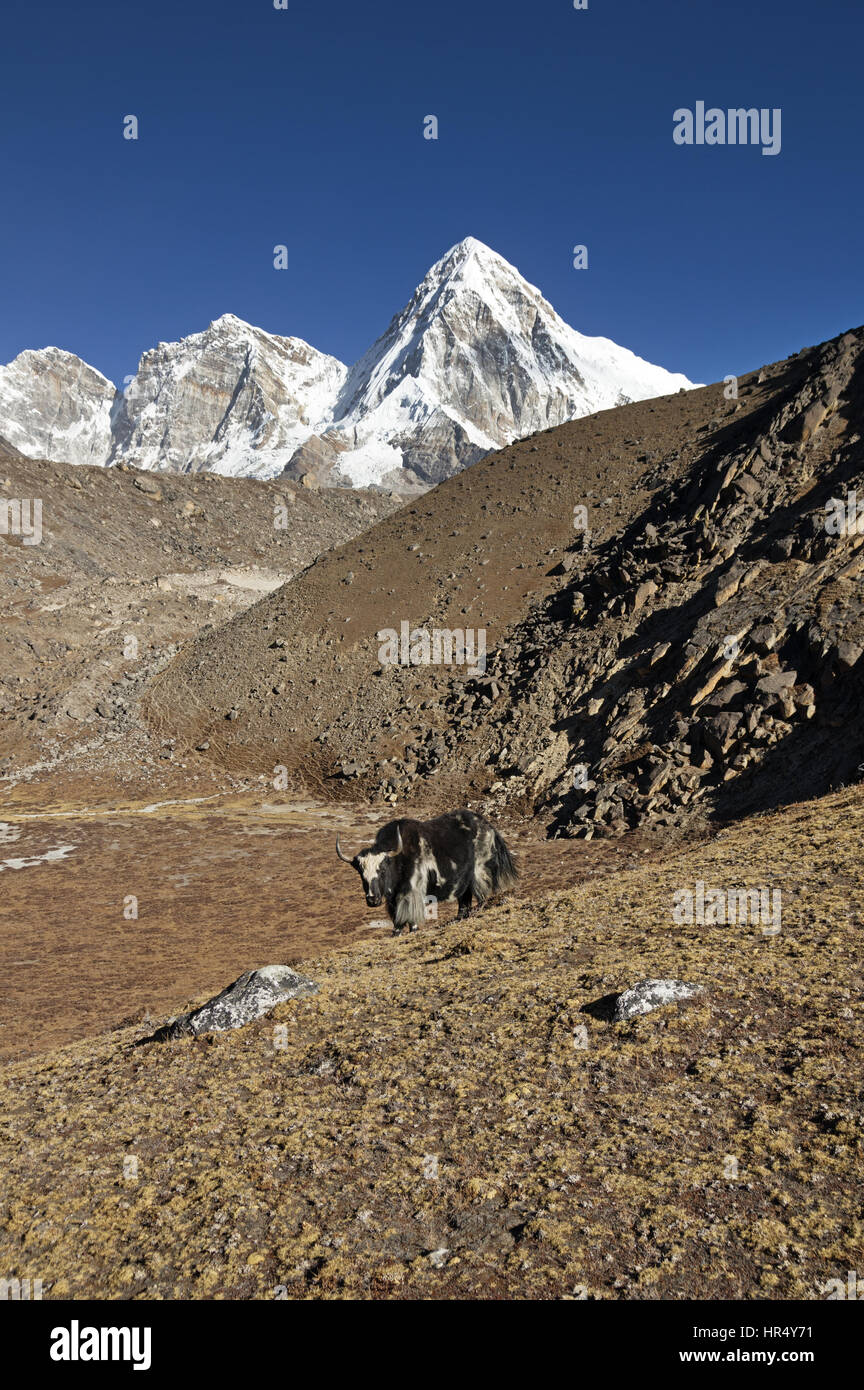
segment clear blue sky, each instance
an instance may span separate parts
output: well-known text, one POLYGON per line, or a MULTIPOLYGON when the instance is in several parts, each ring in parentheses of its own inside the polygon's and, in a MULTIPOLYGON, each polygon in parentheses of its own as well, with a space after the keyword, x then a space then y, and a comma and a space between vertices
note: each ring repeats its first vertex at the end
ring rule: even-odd
POLYGON ((705 382, 776 359, 862 322, 862 79, 864 4, 857 0, 595 0, 578 13, 570 0, 449 0, 412 4, 405 0, 289 0, 287 12, 264 0, 138 0, 134 3, 27 2, 4 9, 0 65, 0 363, 26 348, 54 344, 74 351, 116 381, 133 372, 143 349, 199 330, 227 310, 272 332, 295 334, 351 363, 383 329, 431 264, 464 235, 478 236, 515 264, 578 331, 611 337, 652 361, 705 382), (771 158, 756 148, 675 146, 671 113, 700 100, 719 107, 782 107, 782 152, 771 158), (428 113, 439 117, 440 140, 424 141, 421 123, 428 113), (576 243, 589 246, 589 270, 570 268, 576 243), (127 113, 141 121, 137 143, 121 138, 127 113), (272 268, 276 243, 289 246, 289 270, 272 268))

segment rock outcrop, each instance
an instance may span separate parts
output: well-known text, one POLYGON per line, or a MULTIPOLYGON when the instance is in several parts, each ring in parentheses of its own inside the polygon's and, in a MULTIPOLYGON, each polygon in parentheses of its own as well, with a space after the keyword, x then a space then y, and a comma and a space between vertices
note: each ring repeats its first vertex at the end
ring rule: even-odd
POLYGON ((268 1013, 278 1004, 290 999, 316 993, 319 987, 315 982, 286 966, 274 965, 245 973, 218 995, 199 1008, 170 1020, 144 1042, 164 1041, 211 1032, 225 1031, 239 1028, 268 1013))
POLYGON ((144 354, 137 373, 124 395, 116 417, 110 460, 142 468, 181 472, 214 471, 224 475, 271 477, 280 472, 297 447, 311 436, 344 381, 347 370, 338 360, 317 351, 301 340, 268 334, 227 313, 202 332, 176 343, 164 344, 144 354))
POLYGON ((864 685, 864 517, 848 525, 849 510, 864 493, 860 443, 864 412, 864 333, 846 335, 791 365, 779 394, 742 431, 731 414, 694 468, 669 489, 660 488, 638 522, 593 551, 576 546, 576 563, 559 589, 491 659, 488 676, 515 705, 527 744, 529 776, 501 786, 502 797, 513 797, 530 782, 535 806, 550 815, 557 834, 615 834, 646 823, 674 831, 709 813, 723 817, 838 785, 858 776, 864 742, 859 716, 864 685), (541 723, 567 732, 565 740, 540 732, 541 723), (832 524, 842 508, 847 525, 832 524))

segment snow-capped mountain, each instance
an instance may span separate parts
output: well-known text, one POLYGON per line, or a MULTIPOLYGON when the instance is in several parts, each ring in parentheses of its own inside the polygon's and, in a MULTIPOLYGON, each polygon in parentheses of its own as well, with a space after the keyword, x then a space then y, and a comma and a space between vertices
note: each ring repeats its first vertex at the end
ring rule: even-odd
POLYGON ((475 238, 467 238, 433 266, 409 303, 351 371, 334 409, 335 430, 330 438, 348 448, 338 459, 340 470, 357 481, 377 481, 389 468, 410 468, 426 482, 437 482, 494 449, 532 433, 628 401, 672 393, 691 384, 685 377, 651 365, 607 339, 585 337, 568 326, 543 297, 511 264, 475 238))
POLYGON ((24 351, 6 366, 0 366, 0 438, 26 456, 79 464, 104 465, 111 450, 111 413, 117 393, 111 382, 72 353, 50 347, 36 351, 24 351))
POLYGON ((568 326, 512 265, 473 237, 465 239, 435 265, 383 335, 351 369, 299 339, 268 334, 227 313, 202 332, 144 353, 137 374, 123 393, 79 359, 55 348, 23 353, 0 372, 0 435, 26 455, 76 463, 127 463, 140 468, 177 472, 205 470, 238 476, 306 475, 323 484, 429 485, 456 472, 490 451, 541 429, 632 400, 667 394, 692 385, 685 377, 651 365, 606 339, 585 337, 568 326))
POLYGON ((178 471, 213 471, 226 476, 274 476, 320 423, 329 417, 333 402, 346 378, 347 368, 335 358, 322 354, 298 338, 272 336, 227 313, 201 332, 174 343, 162 343, 142 357, 137 374, 128 387, 114 421, 111 462, 123 462, 139 468, 178 471))

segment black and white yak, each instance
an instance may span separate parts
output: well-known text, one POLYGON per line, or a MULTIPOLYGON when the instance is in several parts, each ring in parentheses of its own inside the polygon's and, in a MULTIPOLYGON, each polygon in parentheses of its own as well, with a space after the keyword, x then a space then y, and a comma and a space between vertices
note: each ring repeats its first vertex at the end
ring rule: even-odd
POLYGON ((469 810, 463 809, 425 821, 403 818, 389 822, 378 831, 373 845, 350 858, 343 853, 337 836, 337 857, 353 866, 361 876, 367 904, 373 908, 385 903, 397 935, 407 926, 413 932, 425 918, 426 898, 458 902, 457 920, 469 915, 474 897, 481 904, 494 893, 508 888, 517 879, 517 870, 507 845, 487 820, 469 810))

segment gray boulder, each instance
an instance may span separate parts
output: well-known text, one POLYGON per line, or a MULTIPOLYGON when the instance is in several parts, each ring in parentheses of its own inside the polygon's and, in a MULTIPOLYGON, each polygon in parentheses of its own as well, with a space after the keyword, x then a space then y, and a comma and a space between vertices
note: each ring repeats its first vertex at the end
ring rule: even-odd
POLYGON ((672 979, 652 979, 641 981, 621 994, 616 1001, 612 1017, 612 1022, 623 1022, 652 1011, 661 1006, 684 1001, 702 993, 704 987, 672 979))
POLYGON ((229 986, 198 1009, 172 1019, 143 1042, 161 1041, 239 1028, 271 1011, 277 1004, 290 999, 318 992, 319 986, 312 980, 286 966, 274 965, 245 973, 229 986))

